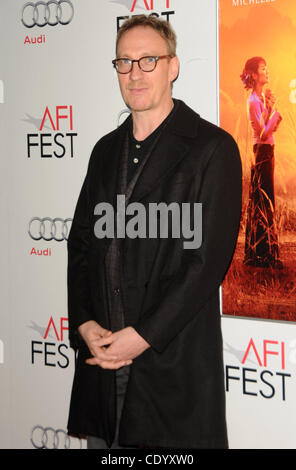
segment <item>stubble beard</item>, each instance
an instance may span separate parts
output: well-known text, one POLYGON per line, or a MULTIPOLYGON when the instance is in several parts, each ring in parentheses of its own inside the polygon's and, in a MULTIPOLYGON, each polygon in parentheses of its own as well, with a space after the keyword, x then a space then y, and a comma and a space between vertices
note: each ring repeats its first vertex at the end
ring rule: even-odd
POLYGON ((125 101, 126 106, 133 112, 139 112, 150 111, 148 110, 152 109, 152 103, 141 103, 143 104, 138 103, 138 105, 135 101, 134 104, 132 99, 129 100, 128 97, 125 101))

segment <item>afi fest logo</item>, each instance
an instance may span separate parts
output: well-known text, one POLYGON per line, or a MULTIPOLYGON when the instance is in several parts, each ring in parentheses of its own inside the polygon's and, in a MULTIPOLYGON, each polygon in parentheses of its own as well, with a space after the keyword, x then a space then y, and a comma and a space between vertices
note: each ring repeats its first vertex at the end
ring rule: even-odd
MULTIPOLYGON (((150 2, 149 1, 145 0, 133 0, 133 3, 131 8, 131 12, 133 12, 135 8, 137 3, 144 2, 144 4, 147 10, 153 10, 154 8, 154 0, 150 0, 150 2), (149 2, 150 3, 150 7, 149 4, 149 2)), ((166 0, 166 8, 170 8, 170 0, 166 0)), ((158 2, 159 4, 159 1, 158 2)))
POLYGON ((43 159, 54 158, 60 159, 65 157, 74 158, 74 139, 79 135, 75 132, 73 132, 73 109, 72 105, 59 105, 52 108, 47 107, 46 105, 40 125, 40 120, 29 116, 24 120, 36 126, 40 133, 31 133, 27 134, 27 157, 30 158, 39 157, 43 159), (49 129, 53 132, 41 132, 45 129, 49 129))
POLYGON ((111 0, 112 3, 116 3, 124 6, 129 9, 131 13, 134 11, 136 6, 140 9, 150 11, 154 9, 154 3, 160 4, 160 3, 164 4, 165 1, 166 5, 166 9, 170 8, 170 0, 111 0))
MULTIPOLYGON (((175 14, 175 11, 168 11, 171 7, 171 0, 111 0, 111 2, 125 6, 130 12, 135 14, 136 8, 140 12, 146 14, 150 14, 157 17, 164 16, 167 21, 170 21, 170 16, 175 14), (155 12, 153 8, 159 8, 166 10, 159 13, 155 12)), ((123 21, 130 16, 117 16, 117 30, 119 29, 123 21)))
POLYGON ((294 340, 287 344, 287 342, 268 339, 258 340, 251 338, 243 351, 239 351, 228 345, 226 352, 230 352, 239 359, 240 366, 225 364, 226 392, 235 389, 241 389, 242 394, 259 398, 270 399, 278 396, 280 400, 284 401, 291 397, 288 393, 288 388, 291 383, 292 375, 286 371, 287 363, 287 357, 290 364, 294 365, 296 361, 295 351, 296 341, 294 340), (247 367, 247 363, 253 365, 253 367, 247 367), (288 347, 291 350, 287 353, 288 347))
POLYGON ((35 364, 53 367, 67 368, 70 364, 70 360, 68 356, 70 347, 65 342, 65 332, 68 331, 68 318, 64 317, 60 317, 58 320, 54 320, 52 316, 51 316, 46 327, 47 328, 41 327, 34 322, 31 322, 30 328, 36 331, 42 338, 42 340, 32 340, 31 345, 31 362, 34 366, 35 364))

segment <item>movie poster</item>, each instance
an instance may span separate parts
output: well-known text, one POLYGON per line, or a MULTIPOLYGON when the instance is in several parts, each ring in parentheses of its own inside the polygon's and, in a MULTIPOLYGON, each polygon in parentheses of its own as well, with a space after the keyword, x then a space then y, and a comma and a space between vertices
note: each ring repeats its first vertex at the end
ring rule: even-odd
POLYGON ((243 172, 243 198, 241 222, 237 245, 233 260, 222 287, 222 314, 227 315, 285 321, 296 321, 296 109, 296 0, 219 0, 219 94, 220 126, 232 134, 239 146, 243 172))

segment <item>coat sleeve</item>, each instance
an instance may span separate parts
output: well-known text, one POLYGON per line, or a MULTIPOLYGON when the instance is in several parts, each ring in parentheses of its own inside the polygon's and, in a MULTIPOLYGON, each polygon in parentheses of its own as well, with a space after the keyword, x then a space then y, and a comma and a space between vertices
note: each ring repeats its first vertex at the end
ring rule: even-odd
POLYGON ((134 327, 139 334, 158 352, 162 352, 170 342, 198 313, 213 294, 220 286, 231 261, 236 243, 239 228, 241 211, 242 174, 241 161, 237 145, 231 135, 227 134, 220 139, 208 161, 204 174, 198 202, 202 203, 202 243, 199 249, 184 249, 182 258, 181 267, 172 279, 159 303, 144 314, 134 327))
POLYGON ((81 339, 77 329, 84 322, 94 319, 91 302, 89 278, 88 256, 88 252, 92 227, 91 226, 90 191, 90 182, 92 170, 92 164, 95 154, 95 147, 89 161, 87 173, 84 180, 77 203, 68 240, 68 257, 67 278, 68 300, 69 338, 71 347, 75 349, 79 346, 81 339))

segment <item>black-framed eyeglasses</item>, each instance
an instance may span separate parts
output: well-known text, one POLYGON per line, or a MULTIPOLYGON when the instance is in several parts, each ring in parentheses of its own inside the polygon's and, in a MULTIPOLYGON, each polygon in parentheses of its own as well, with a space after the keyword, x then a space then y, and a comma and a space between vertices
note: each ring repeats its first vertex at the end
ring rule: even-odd
POLYGON ((134 64, 136 61, 138 64, 140 69, 145 72, 152 72, 156 67, 159 60, 165 58, 172 58, 172 55, 162 55, 160 56, 144 56, 137 60, 134 60, 126 58, 119 58, 112 61, 112 63, 117 72, 121 74, 127 74, 131 72, 134 64))

